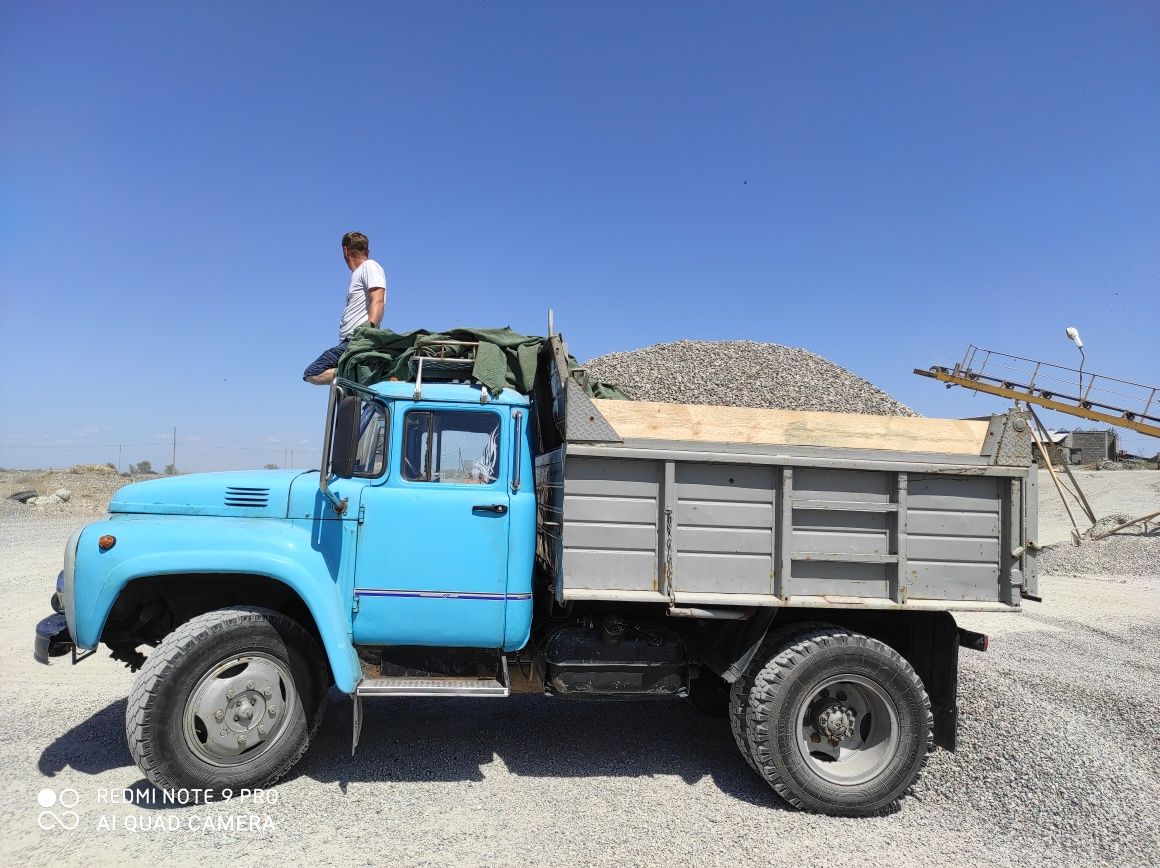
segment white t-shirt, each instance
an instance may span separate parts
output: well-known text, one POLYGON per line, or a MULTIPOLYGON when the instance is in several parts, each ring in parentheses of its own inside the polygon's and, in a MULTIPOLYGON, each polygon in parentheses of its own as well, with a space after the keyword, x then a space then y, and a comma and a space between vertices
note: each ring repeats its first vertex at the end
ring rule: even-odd
POLYGON ((346 305, 340 321, 339 334, 340 341, 350 338, 356 328, 368 320, 370 301, 370 290, 377 287, 386 288, 386 280, 383 268, 375 260, 367 259, 352 272, 346 298, 346 305))

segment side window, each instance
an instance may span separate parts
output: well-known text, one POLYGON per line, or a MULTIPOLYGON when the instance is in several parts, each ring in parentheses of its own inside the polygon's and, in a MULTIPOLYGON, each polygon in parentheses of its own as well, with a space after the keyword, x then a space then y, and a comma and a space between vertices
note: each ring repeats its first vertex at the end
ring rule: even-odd
POLYGON ((491 412, 450 411, 410 411, 405 418, 403 453, 403 477, 409 481, 467 484, 491 484, 498 477, 499 455, 498 445, 500 424, 499 416, 491 412))
POLYGON ((389 428, 386 410, 381 405, 371 402, 363 402, 361 406, 359 428, 360 432, 357 449, 354 475, 358 477, 377 477, 381 475, 386 465, 386 441, 389 428))

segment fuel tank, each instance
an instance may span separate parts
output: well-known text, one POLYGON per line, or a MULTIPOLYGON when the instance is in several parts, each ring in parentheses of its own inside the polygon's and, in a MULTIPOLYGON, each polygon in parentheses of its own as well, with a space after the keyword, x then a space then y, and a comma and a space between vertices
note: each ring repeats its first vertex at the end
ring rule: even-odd
POLYGON ((545 653, 546 691, 554 695, 584 698, 664 698, 688 695, 689 667, 684 643, 678 634, 660 625, 646 622, 632 623, 620 616, 614 615, 559 627, 548 639, 545 653))

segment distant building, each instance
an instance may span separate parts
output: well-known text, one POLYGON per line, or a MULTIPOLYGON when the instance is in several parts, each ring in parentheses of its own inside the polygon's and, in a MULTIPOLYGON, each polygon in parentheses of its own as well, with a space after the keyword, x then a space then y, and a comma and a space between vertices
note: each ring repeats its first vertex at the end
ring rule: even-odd
POLYGON ((1113 429, 1106 430, 1079 430, 1068 432, 1051 432, 1052 443, 1049 449, 1053 461, 1066 461, 1071 464, 1091 465, 1107 460, 1118 461, 1118 435, 1113 429))

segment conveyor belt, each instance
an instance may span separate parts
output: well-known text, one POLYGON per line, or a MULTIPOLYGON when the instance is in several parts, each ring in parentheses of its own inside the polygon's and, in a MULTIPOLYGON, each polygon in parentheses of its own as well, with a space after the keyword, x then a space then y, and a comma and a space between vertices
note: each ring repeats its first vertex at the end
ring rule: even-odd
POLYGON ((972 390, 1027 402, 1086 419, 1126 428, 1160 439, 1160 387, 1149 386, 983 349, 971 346, 962 362, 953 368, 934 366, 929 369, 915 369, 913 373, 972 390), (1073 376, 1076 395, 1065 385, 1060 389, 1050 384, 1065 383, 1073 376))

